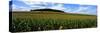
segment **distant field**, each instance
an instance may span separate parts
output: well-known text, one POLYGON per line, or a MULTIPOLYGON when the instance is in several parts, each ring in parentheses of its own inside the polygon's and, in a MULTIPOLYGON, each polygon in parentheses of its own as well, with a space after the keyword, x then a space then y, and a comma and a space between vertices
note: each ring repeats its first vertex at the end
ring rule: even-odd
POLYGON ((22 31, 39 31, 50 30, 54 30, 67 29, 71 29, 84 28, 88 28, 97 27, 97 16, 93 15, 79 14, 73 14, 67 13, 53 12, 13 12, 12 15, 12 23, 10 24, 12 24, 10 28, 10 31, 15 31, 15 32, 19 31, 17 32, 22 31))

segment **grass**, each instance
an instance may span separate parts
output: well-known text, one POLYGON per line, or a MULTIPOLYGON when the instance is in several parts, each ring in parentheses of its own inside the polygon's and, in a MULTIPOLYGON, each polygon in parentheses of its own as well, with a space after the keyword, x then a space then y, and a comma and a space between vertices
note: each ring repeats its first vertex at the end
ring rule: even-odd
POLYGON ((13 12, 12 15, 12 24, 11 22, 12 25, 10 27, 10 31, 15 32, 20 32, 33 31, 39 31, 52 30, 56 30, 67 29, 71 29, 84 28, 88 28, 97 27, 97 17, 94 15, 90 15, 76 14, 71 14, 67 13, 69 14, 65 13, 53 12, 47 12, 45 13, 41 12, 43 13, 39 12, 13 12))

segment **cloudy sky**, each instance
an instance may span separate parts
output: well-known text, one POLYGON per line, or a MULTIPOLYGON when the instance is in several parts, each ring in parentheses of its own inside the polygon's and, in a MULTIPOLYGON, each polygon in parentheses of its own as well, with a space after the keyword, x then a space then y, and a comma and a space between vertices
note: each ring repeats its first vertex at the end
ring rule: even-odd
POLYGON ((63 10, 65 12, 73 13, 86 14, 91 14, 96 15, 97 11, 97 6, 95 5, 87 5, 73 4, 69 4, 63 3, 59 3, 45 2, 37 2, 31 1, 17 0, 13 0, 12 9, 14 11, 29 11, 31 9, 39 9, 48 8, 52 9, 63 10))

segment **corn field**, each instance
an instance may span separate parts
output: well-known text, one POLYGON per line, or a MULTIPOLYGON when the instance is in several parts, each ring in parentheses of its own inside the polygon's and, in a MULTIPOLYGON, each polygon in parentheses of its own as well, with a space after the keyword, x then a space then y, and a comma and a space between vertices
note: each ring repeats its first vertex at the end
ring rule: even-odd
POLYGON ((83 15, 79 14, 81 15, 75 14, 71 14, 57 13, 50 13, 52 14, 48 13, 41 13, 27 12, 18 12, 14 13, 13 11, 12 16, 12 20, 10 28, 11 33, 12 32, 21 32, 34 31, 43 31, 52 30, 56 30, 69 29, 75 29, 84 28, 88 28, 97 27, 97 16, 93 15, 83 15))

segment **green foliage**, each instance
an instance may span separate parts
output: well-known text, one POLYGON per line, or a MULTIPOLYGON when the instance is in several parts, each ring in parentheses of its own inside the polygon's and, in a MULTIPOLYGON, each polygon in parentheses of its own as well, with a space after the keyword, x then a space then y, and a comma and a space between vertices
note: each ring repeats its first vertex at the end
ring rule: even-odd
POLYGON ((18 13, 13 13, 12 17, 13 15, 12 19, 12 23, 10 24, 12 24, 10 28, 11 28, 10 31, 14 32, 18 32, 22 31, 20 32, 33 31, 38 31, 51 30, 65 29, 70 29, 83 28, 87 28, 96 27, 97 25, 97 21, 96 16, 91 16, 83 15, 85 16, 79 15, 75 15, 61 14, 41 14, 43 13, 39 14, 34 14, 36 13, 33 14, 32 12, 22 13, 16 12, 18 13))

